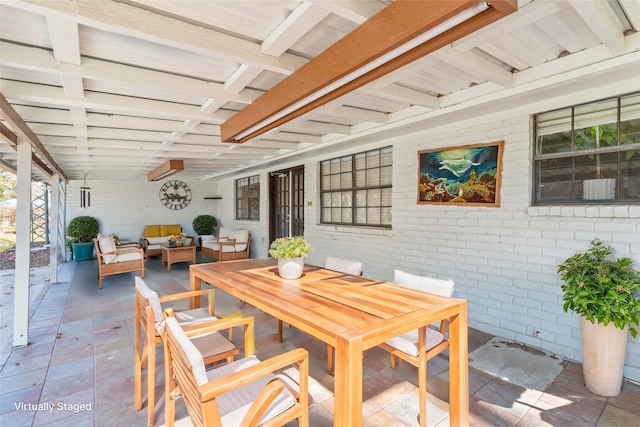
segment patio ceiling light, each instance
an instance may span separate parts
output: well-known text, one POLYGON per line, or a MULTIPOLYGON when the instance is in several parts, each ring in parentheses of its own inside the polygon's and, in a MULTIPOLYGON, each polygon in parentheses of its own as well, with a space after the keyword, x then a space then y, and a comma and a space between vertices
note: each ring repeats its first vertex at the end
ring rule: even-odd
POLYGON ((397 0, 388 6, 272 88, 221 125, 221 136, 223 142, 245 142, 356 89, 459 39, 517 10, 517 0, 493 0, 489 2, 474 0, 452 0, 430 1, 397 0))
POLYGON ((174 160, 169 160, 158 167, 152 171, 147 175, 149 181, 158 181, 170 176, 180 171, 184 170, 184 164, 183 160, 174 160))

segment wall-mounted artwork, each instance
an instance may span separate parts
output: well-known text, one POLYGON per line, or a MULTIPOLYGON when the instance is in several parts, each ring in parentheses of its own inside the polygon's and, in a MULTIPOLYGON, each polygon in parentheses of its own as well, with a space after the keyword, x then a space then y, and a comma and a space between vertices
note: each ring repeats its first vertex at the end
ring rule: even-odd
POLYGON ((418 204, 445 204, 497 207, 501 204, 499 194, 501 179, 502 157, 504 141, 499 141, 486 144, 482 144, 418 151, 419 168, 418 173, 418 204))

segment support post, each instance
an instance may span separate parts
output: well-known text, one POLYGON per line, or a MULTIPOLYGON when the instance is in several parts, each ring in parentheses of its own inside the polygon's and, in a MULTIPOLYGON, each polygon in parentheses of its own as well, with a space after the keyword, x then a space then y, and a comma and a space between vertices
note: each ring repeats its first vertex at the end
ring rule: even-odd
POLYGON ((30 252, 31 240, 30 236, 31 216, 31 168, 32 148, 28 141, 18 135, 17 146, 17 186, 16 233, 15 270, 14 295, 14 331, 13 342, 14 346, 26 346, 28 342, 29 311, 30 295, 30 252))

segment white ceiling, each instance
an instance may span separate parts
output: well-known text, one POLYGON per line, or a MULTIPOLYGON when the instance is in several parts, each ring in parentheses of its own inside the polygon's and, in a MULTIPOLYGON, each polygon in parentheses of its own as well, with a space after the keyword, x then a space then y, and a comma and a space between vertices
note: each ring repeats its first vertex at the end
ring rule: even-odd
MULTIPOLYGON (((239 169, 349 143, 361 137, 374 135, 411 121, 423 123, 454 110, 477 109, 515 93, 521 96, 543 92, 575 78, 575 70, 584 70, 583 77, 617 67, 619 73, 638 73, 640 60, 640 0, 519 0, 518 12, 254 140, 241 144, 220 143, 220 124, 387 5, 390 1, 334 0, 229 1, 179 0, 0 0, 0 91, 37 137, 67 179, 146 179, 147 173, 168 159, 184 159, 185 169, 181 175, 204 179, 224 175, 239 169)), ((8 168, 16 166, 16 151, 3 140, 0 144, 0 163, 8 168)), ((49 175, 34 167, 34 179, 47 181, 49 175)), ((36 156, 52 170, 56 168, 37 148, 36 156)))

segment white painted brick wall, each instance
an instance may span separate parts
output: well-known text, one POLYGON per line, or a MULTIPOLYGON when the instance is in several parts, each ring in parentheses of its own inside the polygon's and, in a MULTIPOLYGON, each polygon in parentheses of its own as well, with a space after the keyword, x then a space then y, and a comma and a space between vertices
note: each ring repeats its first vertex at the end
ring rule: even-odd
MULTIPOLYGON (((190 231, 193 218, 198 214, 211 213, 225 226, 249 229, 252 235, 252 257, 267 257, 268 244, 268 172, 305 164, 305 236, 313 248, 307 262, 322 265, 327 255, 363 261, 365 276, 391 281, 394 268, 420 274, 453 279, 456 283, 456 296, 469 300, 469 325, 483 331, 538 347, 573 360, 581 360, 579 318, 562 310, 562 295, 556 266, 577 251, 584 251, 595 237, 611 243, 617 255, 633 257, 635 267, 640 268, 640 206, 530 206, 531 176, 530 114, 538 111, 509 111, 504 114, 472 119, 466 124, 461 122, 407 136, 366 143, 296 162, 286 162, 267 168, 255 168, 215 182, 188 182, 194 194, 193 203, 182 211, 170 211, 159 204, 157 192, 161 184, 153 183, 88 182, 92 189, 92 208, 79 210, 77 198, 81 182, 71 183, 68 218, 81 214, 91 214, 101 219, 103 230, 138 238, 144 224, 179 222, 190 231), (393 230, 319 225, 318 161, 393 144, 394 165, 393 180, 393 230), (500 207, 431 206, 416 204, 418 151, 446 147, 491 142, 505 140, 500 207), (260 221, 234 221, 234 179, 260 174, 261 190, 260 221), (224 199, 216 201, 202 199, 211 193, 220 194, 224 199)), ((625 376, 640 383, 640 343, 629 340, 625 376)), ((546 109, 562 106, 549 104, 546 109)))

